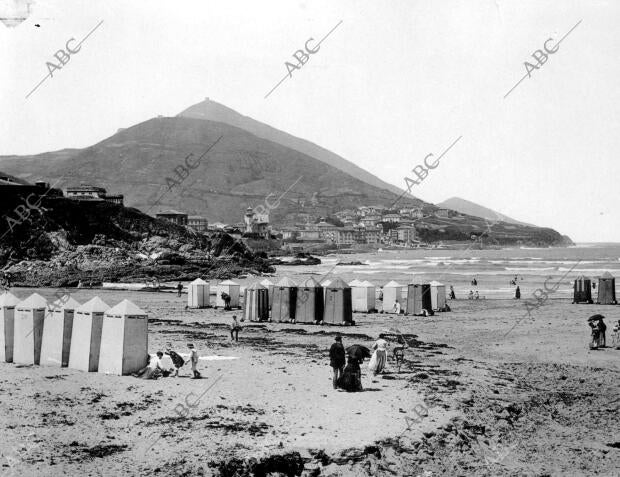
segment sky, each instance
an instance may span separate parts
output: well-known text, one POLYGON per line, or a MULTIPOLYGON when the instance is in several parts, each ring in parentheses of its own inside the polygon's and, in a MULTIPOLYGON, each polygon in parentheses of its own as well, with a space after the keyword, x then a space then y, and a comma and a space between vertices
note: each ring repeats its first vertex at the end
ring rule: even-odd
MULTIPOLYGON (((431 154, 429 164, 460 138, 420 183, 411 187, 411 193, 433 204, 457 195, 522 221, 553 228, 579 242, 620 242, 620 162, 614 156, 620 149, 620 32, 617 27, 620 1, 445 1, 385 0, 271 1, 39 0, 31 4, 29 18, 13 28, 0 24, 0 112, 0 155, 27 154, 90 146, 128 127, 158 115, 171 116, 208 97, 243 114, 325 147, 390 183, 405 188, 405 176, 418 180, 411 170, 431 154), (338 24, 310 58, 265 99, 265 95, 287 74, 286 62, 297 63, 292 54, 307 43, 311 48, 338 24), (59 63, 54 54, 68 45, 72 50, 92 30, 79 49, 26 99, 26 95, 49 73, 45 62, 59 63), (537 50, 552 49, 569 32, 555 52, 540 63, 531 55, 537 50), (523 81, 505 96, 522 77, 523 81)), ((0 18, 4 7, 15 0, 0 0, 0 18)))

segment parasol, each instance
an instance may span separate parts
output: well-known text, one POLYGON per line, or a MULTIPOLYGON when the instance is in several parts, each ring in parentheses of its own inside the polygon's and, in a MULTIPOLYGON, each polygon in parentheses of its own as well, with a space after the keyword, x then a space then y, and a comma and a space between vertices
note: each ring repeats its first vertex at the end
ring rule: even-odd
POLYGON ((365 358, 370 358, 372 354, 370 350, 366 347, 358 344, 350 345, 346 350, 348 356, 358 359, 361 363, 365 358))

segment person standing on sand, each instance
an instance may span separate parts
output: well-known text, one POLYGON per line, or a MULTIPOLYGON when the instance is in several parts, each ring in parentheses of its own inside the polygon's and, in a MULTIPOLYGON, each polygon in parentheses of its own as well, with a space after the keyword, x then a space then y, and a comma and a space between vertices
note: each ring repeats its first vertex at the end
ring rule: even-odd
POLYGON ((520 287, 518 286, 517 285, 515 292, 515 299, 520 299, 521 297, 520 287))
POLYGON ((190 352, 189 360, 185 363, 191 362, 191 367, 193 375, 192 379, 201 379, 201 374, 197 370, 197 366, 199 357, 197 351, 192 343, 188 343, 188 348, 190 352))
POLYGON ((474 296, 475 301, 476 300, 480 299, 479 298, 479 293, 477 289, 474 296))
POLYGON ((600 331, 599 334, 599 338, 598 343, 599 347, 605 348, 606 346, 606 328, 607 328, 603 320, 603 317, 601 317, 598 322, 600 331))
POLYGON ((385 366, 387 359, 387 353, 386 348, 388 344, 387 341, 381 338, 378 338, 371 348, 375 350, 369 362, 368 366, 370 371, 372 371, 374 376, 382 372, 385 366))
POLYGON ((363 391, 361 380, 361 371, 358 359, 353 356, 348 356, 347 360, 347 364, 337 384, 339 388, 349 392, 354 392, 363 391))
POLYGON ((177 296, 180 297, 181 297, 183 286, 181 282, 178 282, 177 287, 177 292, 178 292, 177 296))
POLYGON ((343 373, 343 369, 345 365, 345 349, 342 343, 342 339, 340 335, 335 335, 335 342, 331 346, 329 352, 330 361, 330 365, 333 371, 333 388, 337 390, 337 386, 338 380, 342 379, 343 373))
POLYGON ((455 300, 456 298, 453 286, 451 284, 450 286, 450 299, 455 300))
POLYGON ((596 320, 589 319, 588 324, 591 328, 591 341, 589 345, 590 349, 598 349, 600 340, 600 331, 599 322, 596 320))
POLYGON ((238 334, 239 332, 242 328, 238 321, 237 322, 237 317, 238 316, 234 315, 232 317, 232 321, 230 329, 231 340, 238 342, 238 334))
POLYGON ((400 314, 401 310, 401 306, 398 300, 396 300, 392 311, 397 314, 400 314))
POLYGON ((470 300, 473 300, 474 294, 472 290, 471 289, 468 295, 468 299, 470 300))
POLYGON ((221 297, 224 302, 224 310, 231 310, 230 304, 231 300, 231 299, 230 295, 224 292, 222 292, 221 295, 221 297))

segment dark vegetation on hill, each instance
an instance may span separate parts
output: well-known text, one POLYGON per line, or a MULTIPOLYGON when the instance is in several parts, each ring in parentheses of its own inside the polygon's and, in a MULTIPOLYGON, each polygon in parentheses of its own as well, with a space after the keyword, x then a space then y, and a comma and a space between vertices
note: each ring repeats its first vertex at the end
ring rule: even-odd
POLYGON ((431 243, 440 241, 445 242, 466 242, 474 240, 481 246, 536 246, 540 247, 551 246, 563 246, 574 245, 570 238, 562 235, 553 229, 518 225, 505 222, 496 222, 471 216, 459 216, 450 218, 443 218, 429 217, 422 220, 416 227, 419 239, 424 242, 431 243))
MULTIPOLYGON (((47 194, 24 221, 15 210, 25 203, 25 196, 0 190, 0 215, 3 219, 0 234, 0 268, 10 274, 12 285, 45 286, 76 286, 80 280, 84 282, 120 281, 139 282, 155 279, 162 281, 194 279, 199 276, 206 278, 228 278, 249 272, 258 273, 274 271, 265 259, 258 257, 241 242, 224 233, 208 235, 195 233, 183 227, 150 217, 135 209, 98 201, 76 201, 47 194)), ((30 203, 34 205, 38 201, 31 196, 30 203)))

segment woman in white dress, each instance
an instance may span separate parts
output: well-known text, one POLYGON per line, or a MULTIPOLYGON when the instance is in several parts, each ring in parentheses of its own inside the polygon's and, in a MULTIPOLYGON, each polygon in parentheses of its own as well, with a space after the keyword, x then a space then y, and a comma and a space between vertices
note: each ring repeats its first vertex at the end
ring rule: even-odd
POLYGON ((380 338, 373 344, 372 348, 374 351, 370 360, 369 365, 369 370, 372 371, 375 376, 383 371, 387 360, 387 353, 386 349, 388 344, 386 340, 380 338))

